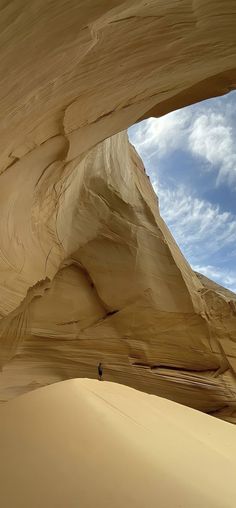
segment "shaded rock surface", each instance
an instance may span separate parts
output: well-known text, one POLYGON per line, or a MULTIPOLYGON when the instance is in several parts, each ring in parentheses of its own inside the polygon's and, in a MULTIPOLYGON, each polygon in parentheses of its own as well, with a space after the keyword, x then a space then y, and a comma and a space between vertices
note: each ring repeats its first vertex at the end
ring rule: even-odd
POLYGON ((14 0, 0 5, 0 107, 1 115, 0 136, 1 144, 0 167, 0 365, 0 400, 5 401, 19 394, 56 381, 74 377, 96 377, 97 363, 103 362, 105 379, 120 382, 218 415, 233 421, 236 407, 236 306, 234 297, 207 282, 192 271, 160 216, 157 200, 140 159, 128 140, 125 129, 134 122, 151 115, 157 116, 204 98, 228 92, 236 86, 236 11, 234 1, 123 1, 119 0, 52 2, 14 0))

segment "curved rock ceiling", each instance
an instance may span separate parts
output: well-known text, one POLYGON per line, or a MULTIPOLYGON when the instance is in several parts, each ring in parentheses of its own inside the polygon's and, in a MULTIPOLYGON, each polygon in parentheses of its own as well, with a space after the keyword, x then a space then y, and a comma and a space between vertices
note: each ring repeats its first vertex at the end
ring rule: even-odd
POLYGON ((0 400, 4 401, 19 394, 52 382, 73 377, 96 377, 98 361, 103 363, 105 379, 119 382, 166 397, 201 410, 213 413, 233 421, 236 408, 236 296, 198 276, 192 271, 160 216, 157 200, 140 158, 129 143, 125 129, 142 118, 160 115, 202 99, 226 93, 236 87, 236 10, 234 1, 177 0, 139 1, 103 0, 69 1, 14 0, 0 4, 0 108, 1 112, 0 199, 0 313, 1 354, 0 400))

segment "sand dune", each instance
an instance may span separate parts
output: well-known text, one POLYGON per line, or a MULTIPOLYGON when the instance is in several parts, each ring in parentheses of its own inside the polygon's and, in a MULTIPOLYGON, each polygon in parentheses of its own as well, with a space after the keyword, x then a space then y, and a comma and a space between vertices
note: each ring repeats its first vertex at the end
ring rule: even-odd
POLYGON ((1 508, 109 508, 147 507, 170 508, 235 508, 236 490, 235 480, 236 460, 236 428, 232 425, 156 396, 148 395, 118 384, 82 379, 66 381, 37 390, 7 403, 0 410, 0 488, 1 508))

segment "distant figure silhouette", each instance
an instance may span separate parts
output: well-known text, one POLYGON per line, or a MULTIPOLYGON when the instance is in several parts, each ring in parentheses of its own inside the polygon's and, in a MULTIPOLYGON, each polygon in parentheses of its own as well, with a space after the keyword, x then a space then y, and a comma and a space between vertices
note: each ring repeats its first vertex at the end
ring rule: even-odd
POLYGON ((101 361, 98 365, 98 377, 100 381, 102 380, 103 370, 102 364, 101 361))

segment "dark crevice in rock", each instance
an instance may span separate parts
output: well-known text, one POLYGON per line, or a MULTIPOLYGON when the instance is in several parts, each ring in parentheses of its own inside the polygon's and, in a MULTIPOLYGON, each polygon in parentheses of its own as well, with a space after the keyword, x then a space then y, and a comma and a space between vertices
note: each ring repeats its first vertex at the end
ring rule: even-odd
POLYGON ((115 310, 107 312, 106 317, 116 314, 116 313, 120 311, 118 310, 115 310))
POLYGON ((203 369, 193 369, 181 367, 165 365, 166 364, 149 364, 144 362, 134 361, 136 362, 132 362, 132 366, 139 367, 147 368, 153 371, 161 369, 167 369, 171 371, 176 371, 194 373, 200 373, 198 374, 209 372, 213 373, 217 371, 218 369, 219 368, 211 369, 207 368, 203 369))

